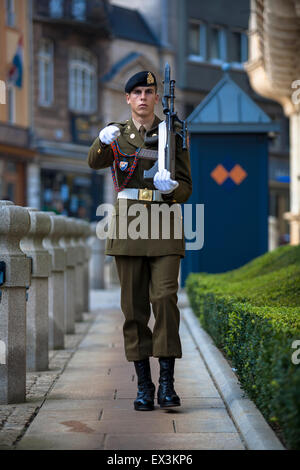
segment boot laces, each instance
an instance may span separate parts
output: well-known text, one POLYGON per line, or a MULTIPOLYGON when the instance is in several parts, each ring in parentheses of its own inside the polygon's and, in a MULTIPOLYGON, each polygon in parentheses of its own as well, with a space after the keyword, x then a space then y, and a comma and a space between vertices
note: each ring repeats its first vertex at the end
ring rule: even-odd
POLYGON ((144 382, 138 385, 138 387, 139 391, 144 394, 145 398, 146 397, 152 398, 152 396, 155 390, 154 384, 151 382, 144 382))
POLYGON ((175 393, 174 388, 174 381, 171 377, 167 376, 168 377, 164 376, 166 377, 162 377, 160 381, 160 385, 163 392, 165 394, 171 395, 175 393))

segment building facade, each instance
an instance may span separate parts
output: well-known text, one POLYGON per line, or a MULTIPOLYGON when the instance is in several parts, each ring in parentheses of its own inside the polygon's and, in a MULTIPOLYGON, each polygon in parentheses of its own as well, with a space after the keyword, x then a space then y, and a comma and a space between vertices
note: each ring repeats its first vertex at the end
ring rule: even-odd
POLYGON ((287 157, 290 163, 290 204, 283 204, 285 211, 285 219, 290 223, 290 244, 300 244, 300 142, 299 138, 300 132, 300 100, 299 96, 300 78, 299 44, 300 38, 300 0, 251 0, 251 12, 249 25, 250 53, 247 69, 252 86, 258 93, 279 103, 284 111, 286 126, 287 130, 289 122, 290 134, 286 133, 285 141, 287 157))
POLYGON ((30 32, 30 2, 26 0, 21 2, 14 0, 0 0, 0 42, 1 46, 0 61, 0 82, 1 86, 0 113, 0 199, 8 199, 22 206, 26 203, 27 179, 27 170, 34 157, 34 153, 30 147, 30 132, 31 120, 30 97, 30 79, 29 75, 30 65, 30 48, 29 44, 30 32))
POLYGON ((33 111, 32 146, 35 151, 35 161, 30 170, 28 185, 32 191, 28 195, 30 205, 39 206, 44 210, 53 210, 58 213, 84 218, 91 220, 95 219, 96 208, 103 198, 103 188, 102 175, 88 168, 86 162, 88 150, 100 125, 102 104, 102 88, 98 78, 105 66, 107 59, 105 44, 109 35, 106 12, 106 2, 102 0, 93 1, 59 0, 33 1, 32 51, 33 63, 32 72, 33 84, 33 111))

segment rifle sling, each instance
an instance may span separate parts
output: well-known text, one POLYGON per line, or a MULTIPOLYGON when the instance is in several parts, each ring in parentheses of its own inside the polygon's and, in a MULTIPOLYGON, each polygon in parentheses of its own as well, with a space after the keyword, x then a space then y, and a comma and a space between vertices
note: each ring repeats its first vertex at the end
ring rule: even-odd
POLYGON ((140 149, 137 155, 140 158, 142 158, 155 161, 156 160, 158 159, 158 153, 156 150, 144 149, 140 149))

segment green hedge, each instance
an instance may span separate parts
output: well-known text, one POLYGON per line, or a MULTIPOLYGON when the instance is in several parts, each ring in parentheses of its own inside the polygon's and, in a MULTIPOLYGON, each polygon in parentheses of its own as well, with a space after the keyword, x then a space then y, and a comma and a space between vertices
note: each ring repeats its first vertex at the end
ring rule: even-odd
POLYGON ((270 424, 281 431, 286 445, 292 449, 300 449, 300 366, 292 363, 291 356, 296 350, 292 348, 293 341, 300 340, 300 246, 288 246, 281 247, 254 260, 239 269, 221 274, 191 273, 187 278, 186 287, 191 306, 200 320, 202 325, 213 338, 217 346, 221 348, 236 369, 242 387, 256 404, 270 424))

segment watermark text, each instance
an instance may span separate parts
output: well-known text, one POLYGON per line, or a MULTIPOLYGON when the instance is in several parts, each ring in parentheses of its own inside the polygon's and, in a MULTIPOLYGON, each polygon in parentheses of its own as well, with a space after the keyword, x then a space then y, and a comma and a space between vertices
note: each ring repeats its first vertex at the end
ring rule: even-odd
POLYGON ((184 237, 188 240, 186 244, 186 250, 200 250, 204 244, 204 204, 184 204, 182 213, 181 205, 177 203, 169 204, 165 203, 147 205, 139 202, 128 205, 126 199, 121 199, 117 208, 117 213, 114 205, 106 203, 98 206, 96 216, 104 217, 98 223, 96 229, 97 237, 102 240, 106 238, 124 240, 136 240, 140 239, 147 240, 180 240, 184 237))
POLYGON ((291 360, 294 365, 296 365, 300 364, 300 340, 294 340, 291 347, 296 350, 293 353, 291 357, 291 360), (299 349, 296 349, 297 347, 299 349))

